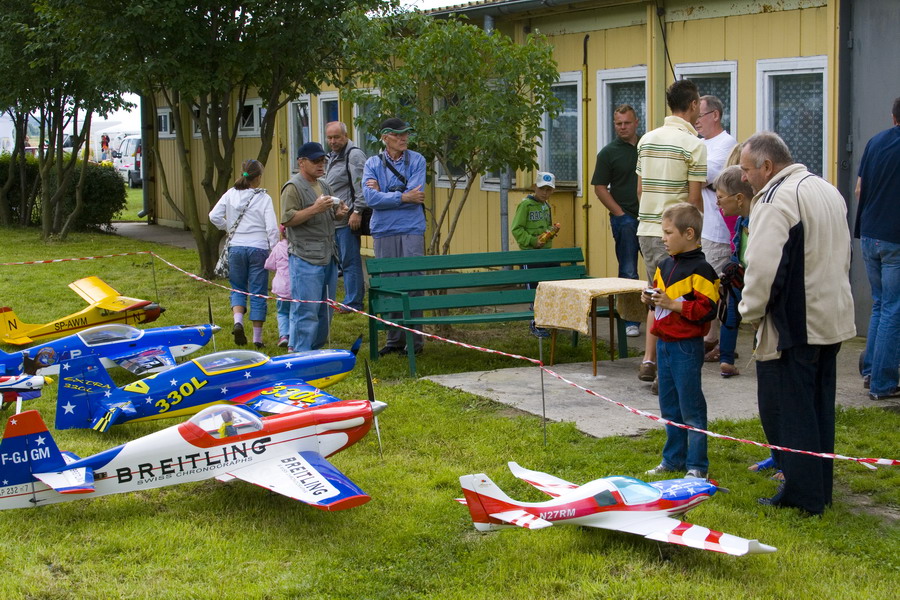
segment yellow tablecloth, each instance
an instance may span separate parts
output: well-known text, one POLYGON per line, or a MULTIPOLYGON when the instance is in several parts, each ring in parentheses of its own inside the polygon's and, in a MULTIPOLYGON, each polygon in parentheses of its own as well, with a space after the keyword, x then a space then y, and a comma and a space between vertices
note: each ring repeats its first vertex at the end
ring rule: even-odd
POLYGON ((535 322, 538 327, 573 330, 587 335, 590 330, 590 317, 591 299, 617 295, 617 311, 626 320, 642 322, 646 317, 646 308, 640 302, 640 292, 647 287, 646 281, 621 278, 592 278, 569 280, 540 282, 537 287, 534 306, 535 322))

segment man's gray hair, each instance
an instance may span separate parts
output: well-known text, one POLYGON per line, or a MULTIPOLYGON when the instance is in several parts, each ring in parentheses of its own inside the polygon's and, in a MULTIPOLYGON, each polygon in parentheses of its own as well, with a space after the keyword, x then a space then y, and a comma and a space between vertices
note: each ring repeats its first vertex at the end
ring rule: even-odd
POLYGON ((342 121, 333 121, 326 123, 325 129, 334 124, 338 124, 340 127, 341 133, 345 135, 349 132, 348 131, 346 124, 342 121))
POLYGON ((748 156, 753 159, 756 167, 758 168, 762 166, 763 162, 767 159, 777 166, 785 166, 793 164, 794 161, 788 146, 778 134, 770 131, 764 131, 756 133, 743 143, 743 148, 747 149, 748 156))
POLYGON ((705 95, 701 97, 701 102, 706 101, 707 111, 716 111, 719 113, 719 117, 720 121, 724 116, 724 106, 721 100, 717 97, 713 95, 705 95))

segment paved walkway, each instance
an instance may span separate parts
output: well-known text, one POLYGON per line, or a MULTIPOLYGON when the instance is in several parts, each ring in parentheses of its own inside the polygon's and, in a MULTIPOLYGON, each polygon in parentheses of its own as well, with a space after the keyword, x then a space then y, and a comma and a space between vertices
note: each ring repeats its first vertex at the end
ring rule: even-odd
MULTIPOLYGON (((542 383, 540 370, 531 366, 435 376, 428 378, 442 385, 486 397, 536 415, 542 415, 542 386, 546 415, 551 421, 573 421, 578 429, 593 436, 635 435, 660 425, 544 374, 542 383)), ((757 416, 757 383, 755 366, 748 358, 752 356, 750 331, 742 331, 738 344, 740 376, 724 379, 719 376, 718 362, 704 365, 702 386, 707 400, 709 420, 753 418, 757 416)), ((636 357, 599 363, 597 377, 591 375, 591 363, 571 363, 551 367, 564 377, 614 400, 655 414, 659 413, 658 398, 649 392, 649 384, 639 381, 636 374, 641 358, 636 357)), ((858 358, 865 345, 865 338, 856 338, 844 343, 838 359, 837 403, 849 407, 879 406, 900 409, 900 401, 894 400, 877 402, 869 400, 858 372, 858 358)), ((141 223, 112 223, 116 233, 125 237, 161 243, 190 249, 197 248, 189 231, 141 223)), ((629 346, 643 348, 644 335, 629 339, 629 346)), ((549 339, 544 344, 545 357, 549 357, 549 339)), ((565 336, 561 336, 558 343, 566 343, 565 336)))

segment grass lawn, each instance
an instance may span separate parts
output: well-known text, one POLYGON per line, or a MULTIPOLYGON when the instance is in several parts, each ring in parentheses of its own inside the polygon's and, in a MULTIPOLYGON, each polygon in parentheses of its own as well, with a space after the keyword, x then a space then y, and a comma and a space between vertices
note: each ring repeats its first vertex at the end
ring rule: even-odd
MULTIPOLYGON (((543 446, 539 420, 475 396, 406 377, 406 361, 392 356, 374 363, 377 398, 389 404, 380 421, 385 445, 382 461, 373 434, 330 460, 373 497, 366 506, 329 514, 242 482, 204 482, 23 510, 0 512, 0 598, 367 598, 505 599, 662 598, 895 598, 900 570, 900 471, 896 466, 872 470, 837 460, 835 504, 822 518, 805 518, 793 511, 760 507, 755 498, 771 494, 775 483, 745 470, 760 450, 713 439, 709 450, 721 483, 733 492, 716 496, 687 515, 690 522, 777 546, 778 553, 739 558, 654 542, 633 535, 572 527, 475 533, 466 509, 452 500, 460 496, 459 475, 484 472, 514 498, 539 502, 541 494, 513 478, 505 466, 508 460, 579 483, 610 474, 638 475, 658 456, 665 436, 662 428, 643 436, 593 439, 564 422, 548 426, 549 445, 543 446)), ((13 307, 25 322, 43 321, 79 310, 84 303, 65 285, 83 276, 97 275, 127 296, 157 300, 167 308, 158 325, 203 323, 207 321, 207 297, 212 299, 216 323, 230 325, 227 292, 197 282, 143 255, 88 261, 0 267, 0 305, 13 307)), ((191 272, 199 262, 193 252, 101 234, 73 234, 67 243, 42 244, 34 231, 0 229, 1 262, 84 256, 151 249, 191 272)), ((894 458, 900 455, 900 414, 880 409, 839 411, 836 432, 839 453, 894 458)), ((514 360, 432 342, 417 364, 421 375, 522 365, 514 360)), ((85 456, 175 423, 158 421, 118 426, 105 435, 83 430, 53 432, 61 448, 85 456)), ((459 328, 453 337, 536 357, 537 344, 524 323, 487 328, 459 328)), ((333 347, 347 347, 367 328, 363 317, 339 315, 334 320, 333 347)), ((764 439, 758 422, 713 421, 709 429, 741 437, 764 439)), ((344 398, 365 398, 364 370, 358 367, 351 377, 328 390, 344 398)), ((31 404, 52 424, 56 386, 31 404)), ((560 361, 589 361, 588 342, 575 349, 560 343, 560 361)), ((270 307, 265 340, 276 340, 274 307, 270 307)), ((234 347, 224 331, 217 338, 218 350, 234 347)), ((129 381, 128 374, 116 373, 119 384, 129 381)))
POLYGON ((127 197, 127 203, 125 209, 116 216, 115 221, 144 221, 146 217, 142 218, 137 215, 143 208, 143 190, 140 188, 132 188, 123 182, 125 186, 127 197))

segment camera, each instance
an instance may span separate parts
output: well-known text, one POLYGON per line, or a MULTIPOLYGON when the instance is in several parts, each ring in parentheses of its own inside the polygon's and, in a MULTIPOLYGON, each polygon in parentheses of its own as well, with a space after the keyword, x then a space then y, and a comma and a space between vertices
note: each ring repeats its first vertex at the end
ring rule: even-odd
POLYGON ((396 185, 388 188, 389 193, 390 192, 405 192, 406 190, 406 186, 404 185, 396 185))

